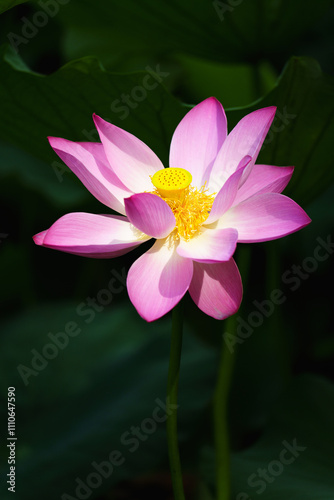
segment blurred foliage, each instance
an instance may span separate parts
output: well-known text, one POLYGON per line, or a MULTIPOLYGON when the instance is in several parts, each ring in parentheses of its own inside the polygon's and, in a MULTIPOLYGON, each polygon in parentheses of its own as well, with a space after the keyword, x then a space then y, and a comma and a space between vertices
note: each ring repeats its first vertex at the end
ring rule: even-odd
POLYGON ((228 62, 255 62, 265 58, 280 60, 284 53, 291 52, 291 48, 316 20, 322 17, 333 3, 329 0, 317 1, 316 9, 313 1, 298 0, 293 2, 286 0, 264 2, 256 0, 227 2, 200 0, 195 2, 188 0, 180 2, 164 0, 157 2, 146 0, 139 3, 134 0, 112 1, 96 0, 93 7, 98 15, 92 21, 90 1, 72 0, 58 13, 67 29, 65 45, 70 57, 76 57, 81 53, 93 50, 109 59, 119 57, 119 49, 115 55, 115 48, 120 46, 124 57, 135 51, 139 54, 148 52, 161 54, 183 52, 209 60, 228 62))
MULTIPOLYGON (((334 274, 331 246, 321 261, 315 257, 319 242, 332 242, 334 210, 332 137, 334 133, 333 1, 272 0, 176 1, 39 0, 34 2, 0 1, 0 157, 1 209, 0 242, 1 301, 3 308, 0 339, 1 395, 6 400, 7 386, 17 386, 17 489, 20 500, 59 499, 64 492, 75 497, 76 478, 84 479, 93 471, 91 463, 105 461, 113 449, 120 449, 126 460, 89 496, 100 500, 132 498, 136 487, 145 498, 163 498, 163 479, 168 468, 164 423, 139 443, 136 453, 120 441, 123 433, 151 418, 158 398, 164 402, 169 345, 170 315, 151 325, 140 319, 129 302, 123 280, 130 265, 150 244, 145 245, 114 261, 91 260, 34 247, 31 237, 68 211, 100 212, 105 210, 59 160, 47 143, 47 136, 53 135, 79 141, 98 140, 91 118, 93 111, 139 137, 167 164, 170 139, 175 128, 189 107, 214 94, 227 109, 230 130, 246 113, 263 106, 276 105, 278 112, 259 157, 259 162, 277 165, 295 165, 295 172, 285 192, 303 206, 314 221, 306 229, 281 240, 238 248, 236 258, 241 268, 248 248, 249 271, 239 318, 253 333, 238 346, 230 403, 230 421, 233 462, 234 498, 250 500, 256 491, 247 481, 249 476, 278 458, 284 439, 308 448, 261 493, 268 500, 333 497, 333 406, 334 358, 332 296, 328 291, 334 274), (81 331, 40 370, 30 375, 26 386, 17 366, 31 367, 32 357, 52 342, 50 335, 63 332, 69 322, 76 322, 81 331), (258 327, 250 326, 252 314, 276 287, 286 298, 258 327), (97 300, 115 271, 119 277, 120 289, 104 307, 97 300), (94 300, 98 309, 88 312, 87 300, 94 300)), ((212 480, 214 463, 210 406, 224 325, 202 314, 186 296, 186 330, 180 384, 180 443, 190 491, 197 490, 196 500, 212 500, 215 496, 212 480)), ((2 474, 7 474, 6 450, 2 449, 2 474)), ((6 488, 0 494, 4 500, 11 497, 6 488)), ((6 430, 5 403, 1 421, 6 430)))
MULTIPOLYGON (((6 392, 8 379, 16 387, 18 423, 20 438, 17 447, 17 456, 21 460, 17 471, 20 481, 16 489, 20 498, 35 499, 37 488, 42 498, 50 496, 50 483, 54 499, 65 493, 75 496, 76 478, 84 479, 95 470, 91 463, 107 461, 112 450, 119 450, 125 461, 111 473, 101 490, 107 490, 117 482, 165 465, 166 459, 164 420, 170 411, 165 394, 168 363, 169 334, 171 326, 169 317, 150 324, 140 319, 129 304, 107 310, 96 311, 87 305, 60 302, 35 308, 6 323, 1 364, 8 378, 1 380, 2 391, 6 392), (74 336, 66 335, 67 325, 75 322, 74 331, 79 332, 74 336), (132 426, 141 428, 139 438, 133 430, 132 426), (35 474, 40 469, 46 470, 44 475, 35 474)), ((186 331, 180 385, 179 434, 181 445, 193 439, 213 390, 217 354, 186 331)))
MULTIPOLYGON (((92 124, 91 115, 94 111, 119 126, 123 126, 146 143, 167 163, 170 139, 177 124, 186 111, 163 87, 163 75, 154 72, 119 75, 103 70, 95 59, 82 59, 68 64, 58 71, 47 77, 29 73, 14 52, 3 53, 0 67, 2 78, 0 85, 0 112, 9 118, 0 125, 2 138, 38 158, 50 161, 54 155, 45 139, 47 135, 60 136, 75 140, 97 140, 97 133, 92 124), (147 76, 152 79, 154 88, 149 91, 145 85, 147 76)), ((276 104, 278 108, 274 122, 264 144, 259 161, 267 164, 282 165, 292 164, 297 166, 287 192, 303 205, 325 190, 334 178, 334 171, 331 167, 332 159, 327 153, 334 133, 334 78, 323 74, 315 61, 303 58, 295 58, 290 60, 275 87, 268 95, 249 107, 231 111, 228 115, 230 130, 246 113, 258 108, 276 104)), ((37 182, 45 180, 46 190, 50 191, 50 177, 41 171, 46 168, 40 163, 41 177, 37 182)), ((63 167, 54 159, 53 169, 60 181, 63 177, 63 167)), ((62 185, 57 185, 62 196, 67 195, 62 185)), ((22 161, 16 161, 22 168, 26 168, 22 161)))
MULTIPOLYGON (((332 477, 333 457, 333 432, 332 417, 334 410, 334 387, 326 380, 309 375, 297 377, 286 392, 277 401, 263 434, 256 444, 244 451, 232 454, 233 498, 248 500, 257 495, 266 500, 279 500, 286 498, 293 500, 303 499, 308 500, 314 499, 325 500, 332 497, 334 493, 334 485, 332 477), (322 403, 326 399, 326 408, 322 403)), ((203 474, 214 490, 214 450, 209 447, 203 447, 202 452, 203 474)))
POLYGON ((7 10, 17 5, 25 2, 25 0, 1 0, 0 3, 0 13, 2 13, 7 10))
POLYGON ((251 106, 231 112, 233 126, 244 116, 245 111, 250 112, 256 109, 270 105, 277 105, 277 111, 273 124, 266 138, 257 162, 274 165, 295 165, 295 170, 291 181, 286 189, 285 194, 292 197, 298 202, 305 205, 324 191, 334 181, 333 158, 327 153, 330 149, 334 132, 334 77, 323 74, 316 61, 304 58, 292 58, 287 64, 274 89, 262 99, 251 106))
POLYGON ((0 91, 2 99, 0 112, 8 118, 1 128, 1 136, 14 145, 48 162, 55 157, 46 139, 47 136, 64 136, 71 140, 98 141, 98 135, 92 120, 93 111, 119 126, 126 127, 131 133, 140 135, 142 140, 148 143, 164 161, 168 161, 169 144, 174 129, 184 114, 181 104, 166 91, 162 85, 164 75, 153 71, 136 73, 129 75, 114 74, 104 70, 96 59, 86 58, 71 62, 50 76, 43 76, 28 72, 14 52, 11 50, 1 56, 0 70, 2 75, 0 91))

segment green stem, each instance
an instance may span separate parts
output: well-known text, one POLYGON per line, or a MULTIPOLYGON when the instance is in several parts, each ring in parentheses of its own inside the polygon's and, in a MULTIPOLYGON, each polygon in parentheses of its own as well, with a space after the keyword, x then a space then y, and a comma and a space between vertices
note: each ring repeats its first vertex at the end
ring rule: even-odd
MULTIPOLYGON (((176 408, 177 402, 179 374, 182 344, 183 322, 183 306, 182 301, 174 307, 172 315, 172 329, 170 353, 169 368, 168 374, 167 391, 168 400, 171 407, 176 408)), ((167 434, 168 450, 171 474, 174 496, 175 500, 185 500, 182 477, 181 465, 179 453, 177 433, 177 410, 174 409, 170 416, 168 416, 167 423, 167 434)))
MULTIPOLYGON (((217 500, 229 500, 230 496, 230 448, 229 437, 228 416, 227 412, 228 408, 228 399, 230 388, 234 364, 234 351, 228 347, 223 339, 223 343, 217 381, 214 396, 213 410, 214 426, 215 447, 216 451, 216 472, 217 500)), ((235 330, 236 326, 236 315, 227 318, 225 331, 232 335, 235 330)))
MULTIPOLYGON (((216 486, 217 490, 216 494, 217 500, 229 500, 231 495, 230 464, 230 448, 228 418, 228 401, 233 373, 236 354, 235 351, 237 347, 238 343, 227 343, 223 336, 221 355, 216 386, 214 394, 213 407, 213 413, 214 433, 216 456, 216 486)), ((250 249, 246 246, 241 246, 238 250, 238 263, 245 289, 247 282, 251 256, 250 249)), ((239 312, 226 320, 225 332, 231 335, 235 335, 237 324, 237 319, 239 312)))

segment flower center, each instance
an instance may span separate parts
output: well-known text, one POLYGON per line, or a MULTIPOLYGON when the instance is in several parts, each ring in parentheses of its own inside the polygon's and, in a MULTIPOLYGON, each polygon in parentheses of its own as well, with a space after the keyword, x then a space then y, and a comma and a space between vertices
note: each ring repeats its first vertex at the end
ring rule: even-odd
POLYGON ((157 171, 152 177, 152 182, 158 191, 162 198, 184 199, 185 192, 192 180, 192 176, 187 170, 180 168, 167 168, 157 171))
POLYGON ((152 183, 156 189, 153 193, 161 197, 169 205, 173 212, 176 220, 176 227, 172 234, 174 239, 178 240, 181 236, 185 240, 189 240, 199 231, 200 227, 208 217, 214 200, 215 194, 207 194, 208 189, 205 189, 205 185, 198 189, 190 185, 192 178, 191 174, 187 170, 180 168, 167 168, 157 171, 151 178, 152 183))

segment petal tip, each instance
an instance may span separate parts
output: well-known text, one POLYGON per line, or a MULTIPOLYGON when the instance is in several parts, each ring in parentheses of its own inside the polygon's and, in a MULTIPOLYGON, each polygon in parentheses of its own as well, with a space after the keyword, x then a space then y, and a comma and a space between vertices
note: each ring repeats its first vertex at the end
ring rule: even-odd
POLYGON ((51 146, 52 148, 52 144, 54 141, 55 139, 56 141, 57 137, 51 136, 47 136, 47 139, 49 143, 51 146))
POLYGON ((110 123, 105 121, 107 120, 105 120, 100 116, 95 113, 94 112, 92 116, 93 118, 94 123, 98 128, 99 124, 109 123, 108 124, 110 123))
POLYGON ((39 246, 42 246, 47 232, 47 230, 46 230, 44 231, 43 231, 34 235, 32 238, 35 244, 39 246))
POLYGON ((59 145, 63 145, 66 143, 71 142, 66 139, 58 137, 50 136, 47 137, 47 138, 50 145, 55 151, 59 145))
POLYGON ((213 103, 221 105, 220 101, 214 96, 211 96, 209 97, 203 101, 202 102, 208 101, 209 102, 213 102, 213 103))

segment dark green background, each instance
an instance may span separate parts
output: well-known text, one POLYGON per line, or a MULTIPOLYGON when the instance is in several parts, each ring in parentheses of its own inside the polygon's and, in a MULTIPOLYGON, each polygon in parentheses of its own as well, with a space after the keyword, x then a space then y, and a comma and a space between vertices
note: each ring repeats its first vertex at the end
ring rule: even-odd
MULTIPOLYGON (((230 130, 248 111, 275 104, 279 111, 258 160, 263 163, 295 166, 294 176, 285 192, 305 208, 313 223, 302 231, 278 241, 242 246, 235 254, 243 275, 244 299, 237 317, 248 324, 256 302, 268 300, 273 289, 280 289, 286 300, 238 347, 230 400, 233 500, 250 500, 260 495, 247 479, 260 468, 268 469, 283 449, 283 442, 296 442, 306 449, 271 482, 266 482, 261 500, 334 499, 334 432, 334 346, 332 308, 333 257, 329 250, 321 262, 313 257, 319 242, 333 238, 334 41, 333 36, 333 1, 244 0, 222 1, 85 0, 22 2, 0 0, 0 175, 1 199, 0 252, 1 299, 1 436, 7 438, 7 386, 16 386, 17 439, 16 498, 60 500, 64 492, 75 497, 76 477, 84 480, 93 470, 91 463, 107 460, 111 450, 119 449, 126 459, 88 498, 111 499, 171 498, 164 423, 131 453, 120 436, 153 415, 157 399, 164 401, 169 350, 170 314, 150 325, 140 318, 130 303, 123 282, 108 305, 97 312, 90 323, 77 310, 87 297, 96 298, 114 273, 123 275, 148 244, 117 260, 90 260, 34 246, 31 235, 49 227, 59 216, 71 211, 102 213, 106 211, 62 164, 49 146, 46 137, 52 135, 80 141, 97 139, 91 116, 93 111, 144 140, 167 165, 170 139, 177 124, 191 106, 214 94, 227 110, 230 130), (41 352, 50 341, 49 335, 63 331, 68 322, 75 322, 81 330, 44 368, 22 380, 17 366, 31 367, 32 349, 41 352), (125 112, 116 111, 115 102, 142 85, 147 72, 154 73, 159 84, 125 112), (296 266, 301 266, 302 277, 296 278, 296 266)), ((202 314, 186 296, 185 303, 185 336, 180 385, 179 434, 188 499, 206 500, 215 499, 211 405, 224 325, 202 314)), ((6 486, 8 448, 1 446, 1 499, 12 498, 6 486)))

